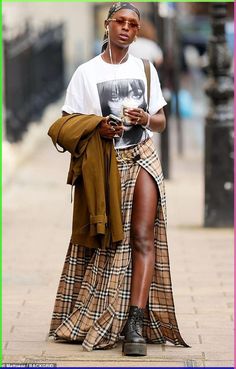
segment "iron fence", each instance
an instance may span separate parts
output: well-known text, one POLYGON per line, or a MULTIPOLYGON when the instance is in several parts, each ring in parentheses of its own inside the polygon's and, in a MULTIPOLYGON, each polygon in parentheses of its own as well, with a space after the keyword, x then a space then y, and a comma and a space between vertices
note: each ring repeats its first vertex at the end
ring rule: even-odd
POLYGON ((46 106, 59 98, 64 89, 64 69, 63 46, 63 24, 48 27, 37 34, 28 26, 22 34, 10 39, 4 38, 4 76, 5 80, 4 89, 4 100, 6 115, 6 137, 9 142, 17 142, 21 139, 29 124, 33 120, 39 120, 46 106))

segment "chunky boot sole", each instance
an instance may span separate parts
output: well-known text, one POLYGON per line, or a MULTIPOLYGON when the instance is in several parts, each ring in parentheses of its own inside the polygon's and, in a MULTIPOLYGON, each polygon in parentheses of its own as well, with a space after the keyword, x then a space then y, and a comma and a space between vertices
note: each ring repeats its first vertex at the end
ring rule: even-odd
POLYGON ((147 345, 144 343, 123 343, 123 345, 122 349, 123 355, 128 356, 146 356, 147 354, 147 345))

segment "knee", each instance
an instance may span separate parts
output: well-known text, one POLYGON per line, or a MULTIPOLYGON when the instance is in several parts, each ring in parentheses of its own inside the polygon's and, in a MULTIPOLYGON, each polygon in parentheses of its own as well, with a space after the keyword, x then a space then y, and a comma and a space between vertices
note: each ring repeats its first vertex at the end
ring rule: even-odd
POLYGON ((146 255, 154 251, 154 243, 153 230, 140 229, 137 231, 132 231, 131 234, 131 241, 133 250, 140 253, 144 255, 146 255))

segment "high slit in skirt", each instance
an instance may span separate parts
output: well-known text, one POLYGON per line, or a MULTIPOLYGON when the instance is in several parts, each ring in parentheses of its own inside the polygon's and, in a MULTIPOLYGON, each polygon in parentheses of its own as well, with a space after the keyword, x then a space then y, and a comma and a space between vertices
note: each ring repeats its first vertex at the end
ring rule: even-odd
POLYGON ((130 233, 133 195, 136 181, 140 168, 144 168, 156 181, 160 193, 157 209, 154 232, 155 260, 154 272, 145 313, 143 334, 147 342, 161 344, 169 341, 175 345, 188 346, 180 335, 176 319, 172 290, 166 230, 166 201, 163 175, 160 162, 152 141, 150 139, 132 148, 118 150, 117 159, 121 178, 122 198, 122 208, 124 240, 107 249, 91 249, 70 243, 66 257, 56 297, 49 335, 57 339, 80 341, 85 350, 112 348, 119 340, 123 328, 128 317, 132 269, 131 256, 130 233))

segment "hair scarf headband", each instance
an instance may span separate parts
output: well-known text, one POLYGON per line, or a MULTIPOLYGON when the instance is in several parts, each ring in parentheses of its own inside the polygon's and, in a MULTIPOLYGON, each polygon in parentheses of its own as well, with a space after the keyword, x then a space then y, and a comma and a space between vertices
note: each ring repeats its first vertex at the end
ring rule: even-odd
MULTIPOLYGON (((138 16, 140 20, 140 13, 138 9, 133 5, 131 3, 125 2, 120 2, 118 3, 114 3, 110 8, 108 13, 107 20, 110 19, 113 14, 118 11, 122 9, 129 9, 133 11, 138 15, 138 16)), ((106 49, 108 42, 108 37, 106 33, 104 35, 102 47, 102 52, 106 49)))

